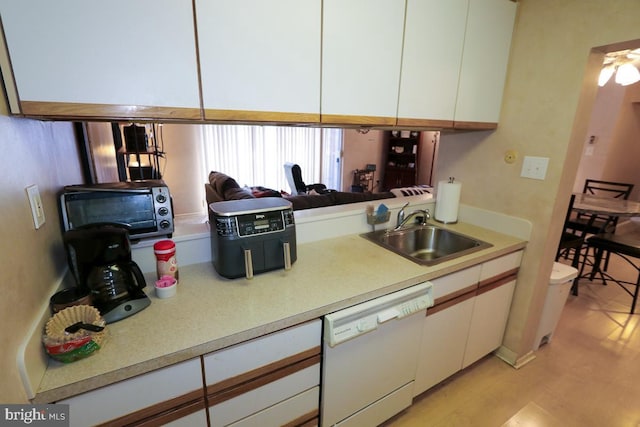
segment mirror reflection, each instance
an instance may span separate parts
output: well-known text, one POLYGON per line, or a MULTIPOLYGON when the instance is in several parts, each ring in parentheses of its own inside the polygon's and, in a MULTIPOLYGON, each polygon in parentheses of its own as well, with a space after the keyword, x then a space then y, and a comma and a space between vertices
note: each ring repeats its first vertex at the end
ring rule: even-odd
MULTIPOLYGON (((247 191, 273 191, 286 195, 295 195, 296 190, 285 164, 298 165, 299 177, 308 188, 310 194, 325 191, 379 195, 400 188, 431 185, 440 134, 436 131, 414 131, 299 127, 289 126, 212 125, 161 123, 112 123, 90 122, 84 124, 87 138, 87 149, 92 181, 96 183, 150 179, 163 179, 171 190, 176 215, 205 214, 207 203, 204 187, 211 171, 220 172, 232 178, 247 191)), ((361 199, 351 197, 355 202, 361 199)))

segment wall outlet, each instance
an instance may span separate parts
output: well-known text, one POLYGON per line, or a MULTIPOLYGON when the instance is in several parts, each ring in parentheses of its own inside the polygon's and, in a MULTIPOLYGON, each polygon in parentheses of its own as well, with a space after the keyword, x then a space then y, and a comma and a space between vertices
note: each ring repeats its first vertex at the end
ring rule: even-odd
POLYGON ((26 188, 26 190, 30 205, 35 228, 35 229, 39 229, 45 222, 45 217, 44 210, 39 192, 37 185, 33 185, 26 188))
POLYGON ((549 158, 541 157, 525 156, 523 162, 521 176, 524 177, 533 179, 544 180, 545 178, 549 160, 549 158))

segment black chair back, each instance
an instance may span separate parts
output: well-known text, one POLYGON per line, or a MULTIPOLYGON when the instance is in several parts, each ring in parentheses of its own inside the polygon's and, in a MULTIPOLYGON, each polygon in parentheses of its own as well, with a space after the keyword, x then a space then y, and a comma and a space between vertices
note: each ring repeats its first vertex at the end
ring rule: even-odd
POLYGON ((587 179, 584 186, 583 193, 606 197, 621 198, 627 201, 634 187, 634 184, 623 183, 590 179, 587 179))
MULTIPOLYGON (((581 230, 589 234, 595 234, 605 231, 614 232, 618 222, 618 216, 607 216, 599 215, 594 217, 592 214, 577 213, 569 222, 569 226, 575 230, 581 230)), ((583 193, 603 197, 617 198, 627 200, 634 188, 634 184, 590 179, 587 179, 584 186, 583 193)))

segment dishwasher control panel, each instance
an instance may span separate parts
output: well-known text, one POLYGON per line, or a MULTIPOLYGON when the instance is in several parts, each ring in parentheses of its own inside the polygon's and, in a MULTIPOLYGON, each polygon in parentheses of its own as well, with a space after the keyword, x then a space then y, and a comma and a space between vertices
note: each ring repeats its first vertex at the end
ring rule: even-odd
POLYGON ((377 329, 379 325, 391 320, 398 319, 420 312, 426 313, 426 309, 434 305, 432 286, 431 282, 425 282, 406 289, 372 300, 363 303, 325 316, 325 343, 332 347, 361 335, 377 329))

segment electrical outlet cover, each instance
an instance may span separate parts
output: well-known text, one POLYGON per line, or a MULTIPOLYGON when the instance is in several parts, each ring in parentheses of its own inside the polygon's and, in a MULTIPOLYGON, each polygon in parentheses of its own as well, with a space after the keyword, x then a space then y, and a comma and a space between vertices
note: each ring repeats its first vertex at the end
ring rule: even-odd
POLYGON ((39 229, 45 222, 44 208, 43 207, 39 191, 37 185, 32 185, 28 187, 27 186, 26 190, 30 205, 35 228, 35 229, 39 229))
POLYGON ((545 178, 549 160, 549 158, 541 157, 525 156, 523 162, 521 176, 524 177, 533 179, 544 180, 545 178))

